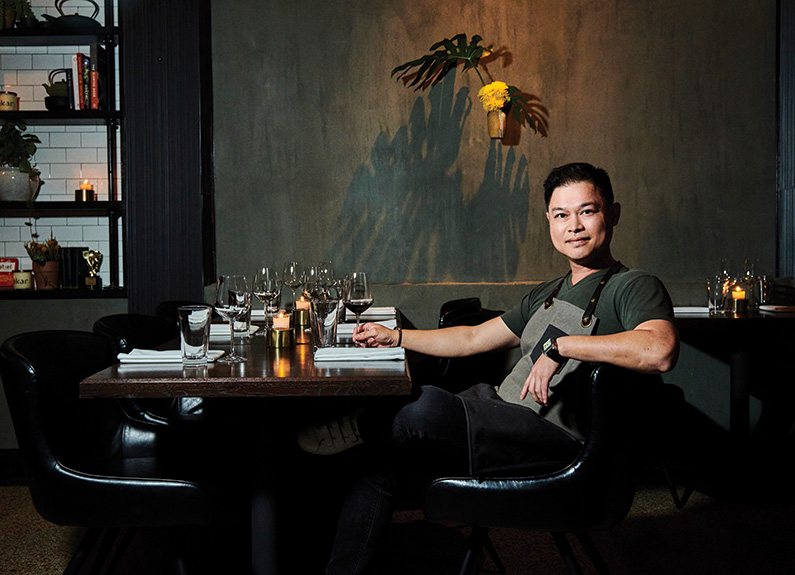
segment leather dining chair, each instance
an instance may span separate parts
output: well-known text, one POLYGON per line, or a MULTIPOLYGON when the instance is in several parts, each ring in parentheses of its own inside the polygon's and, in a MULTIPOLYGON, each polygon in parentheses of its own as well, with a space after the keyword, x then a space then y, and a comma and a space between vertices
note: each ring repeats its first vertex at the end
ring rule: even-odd
POLYGON ((544 471, 536 471, 509 477, 452 477, 436 479, 427 486, 424 495, 424 511, 427 518, 434 522, 453 521, 473 526, 461 571, 462 575, 476 572, 479 557, 490 527, 497 527, 550 532, 570 574, 580 574, 581 570, 566 536, 569 532, 578 536, 587 554, 599 573, 607 573, 608 569, 591 540, 589 533, 618 525, 630 511, 635 491, 635 443, 647 404, 660 380, 655 376, 646 376, 603 364, 595 367, 590 376, 590 422, 586 441, 576 461, 544 471))
MULTIPOLYGON (((437 381, 433 384, 453 392, 460 392, 478 383, 486 383, 492 385, 499 385, 504 378, 507 364, 508 350, 499 350, 465 357, 453 358, 439 358, 436 368, 437 372, 437 381)), ((466 298, 447 302, 440 308, 439 329, 462 325, 478 325, 502 314, 502 310, 483 309, 479 298, 466 298)))
POLYGON ((102 335, 77 331, 39 331, 10 337, 0 348, 0 372, 24 466, 27 482, 36 511, 46 520, 59 525, 86 527, 88 532, 63 573, 78 573, 93 549, 97 550, 94 566, 105 564, 110 571, 117 566, 134 533, 140 528, 165 528, 171 539, 177 573, 186 573, 188 556, 181 545, 186 530, 208 525, 211 517, 211 502, 206 488, 193 481, 178 477, 168 468, 169 458, 161 457, 160 448, 164 426, 127 417, 115 400, 79 399, 79 381, 116 362, 116 349, 110 339, 102 335))
MULTIPOLYGON (((93 332, 109 337, 113 343, 117 353, 127 353, 135 349, 154 349, 169 341, 178 337, 178 326, 159 317, 141 314, 122 313, 100 317, 93 325, 93 332)), ((151 421, 166 423, 172 418, 182 416, 190 411, 187 406, 183 406, 181 401, 166 399, 125 399, 120 401, 121 406, 129 415, 151 421)))

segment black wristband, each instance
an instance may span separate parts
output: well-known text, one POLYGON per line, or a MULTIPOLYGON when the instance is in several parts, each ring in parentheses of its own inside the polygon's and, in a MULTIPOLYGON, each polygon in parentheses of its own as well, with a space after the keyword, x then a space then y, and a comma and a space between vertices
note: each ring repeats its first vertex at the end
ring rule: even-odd
POLYGON ((398 331, 399 337, 398 335, 398 340, 396 346, 396 347, 400 347, 402 342, 402 328, 398 327, 394 328, 398 331))

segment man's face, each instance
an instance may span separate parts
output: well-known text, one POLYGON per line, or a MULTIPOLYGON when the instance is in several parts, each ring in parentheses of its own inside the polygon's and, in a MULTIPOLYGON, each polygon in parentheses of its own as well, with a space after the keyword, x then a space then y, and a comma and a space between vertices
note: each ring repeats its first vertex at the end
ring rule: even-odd
POLYGON ((609 249, 613 227, 617 224, 621 208, 616 202, 608 207, 598 190, 590 182, 580 182, 556 188, 551 196, 547 213, 550 229, 550 234, 554 247, 573 263, 597 269, 610 264, 611 257, 609 249))

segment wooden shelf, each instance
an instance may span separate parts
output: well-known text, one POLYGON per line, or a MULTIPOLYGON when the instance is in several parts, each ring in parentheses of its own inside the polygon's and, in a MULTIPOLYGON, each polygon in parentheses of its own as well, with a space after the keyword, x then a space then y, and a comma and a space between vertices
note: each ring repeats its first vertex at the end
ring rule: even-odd
POLYGON ((102 299, 127 298, 127 290, 123 288, 113 288, 98 290, 78 289, 74 288, 47 290, 14 290, 4 289, 0 290, 0 300, 50 300, 73 299, 102 299))
POLYGON ((90 30, 69 31, 53 26, 45 26, 40 22, 38 27, 24 30, 20 29, 4 30, 0 33, 0 46, 25 46, 58 45, 62 46, 77 45, 85 45, 93 43, 103 43, 111 40, 118 44, 119 28, 108 28, 102 27, 90 30))
POLYGON ((33 110, 21 110, 10 112, 0 112, 0 120, 17 122, 21 121, 28 125, 105 125, 110 122, 117 124, 121 122, 121 113, 117 111, 108 112, 103 110, 71 110, 55 111, 33 110))
POLYGON ((0 202, 0 217, 84 217, 117 215, 121 216, 124 211, 124 203, 119 201, 101 201, 87 202, 65 201, 51 201, 33 202, 30 206, 25 202, 5 202, 0 202))

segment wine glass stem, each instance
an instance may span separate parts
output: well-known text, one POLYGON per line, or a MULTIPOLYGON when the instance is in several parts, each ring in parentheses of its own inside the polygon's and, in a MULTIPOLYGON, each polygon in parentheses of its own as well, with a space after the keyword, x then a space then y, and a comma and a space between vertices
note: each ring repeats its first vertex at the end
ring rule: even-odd
POLYGON ((230 358, 232 358, 236 357, 234 345, 234 319, 233 319, 229 321, 230 331, 230 358))
POLYGON ((358 330, 360 323, 360 314, 357 313, 356 316, 356 327, 358 330))

